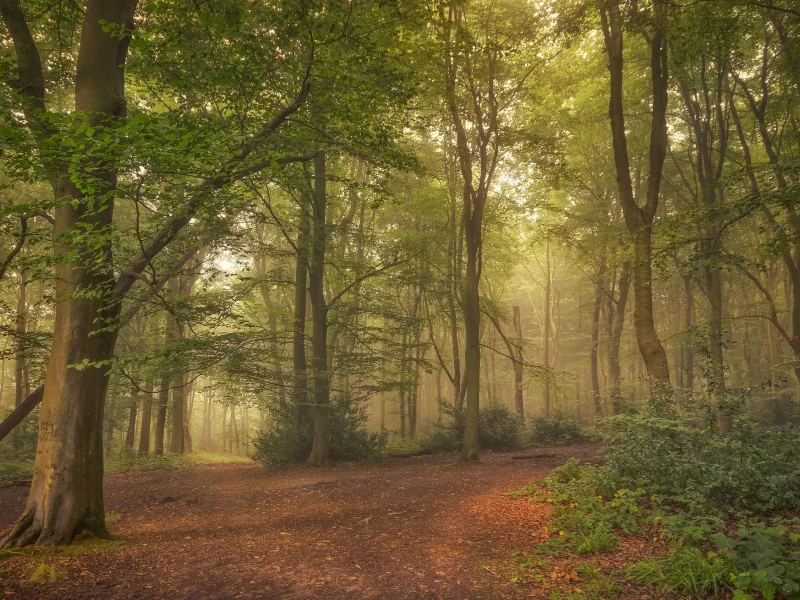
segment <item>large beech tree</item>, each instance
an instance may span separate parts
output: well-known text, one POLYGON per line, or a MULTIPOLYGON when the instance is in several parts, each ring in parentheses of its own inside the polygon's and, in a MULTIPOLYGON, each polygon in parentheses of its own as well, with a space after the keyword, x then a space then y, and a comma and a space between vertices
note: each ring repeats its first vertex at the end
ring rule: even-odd
MULTIPOLYGON (((30 494, 22 515, 1 541, 0 545, 56 544, 69 542, 83 528, 99 536, 107 536, 103 509, 102 478, 103 474, 102 423, 109 364, 113 360, 121 302, 150 262, 188 225, 207 197, 234 182, 280 163, 308 160, 305 156, 265 157, 265 142, 303 105, 310 89, 310 67, 314 52, 302 47, 308 64, 296 94, 276 113, 266 116, 261 125, 223 160, 220 168, 191 187, 180 207, 115 275, 111 233, 118 173, 119 148, 113 131, 123 126, 126 112, 124 67, 134 25, 136 1, 91 0, 87 2, 74 75, 74 111, 66 129, 56 128, 47 111, 45 80, 38 48, 19 0, 4 0, 0 5, 3 22, 14 43, 17 61, 16 99, 37 146, 55 198, 54 246, 57 278, 54 338, 42 396, 37 456, 30 494)), ((35 404, 39 389, 28 404, 35 404)))

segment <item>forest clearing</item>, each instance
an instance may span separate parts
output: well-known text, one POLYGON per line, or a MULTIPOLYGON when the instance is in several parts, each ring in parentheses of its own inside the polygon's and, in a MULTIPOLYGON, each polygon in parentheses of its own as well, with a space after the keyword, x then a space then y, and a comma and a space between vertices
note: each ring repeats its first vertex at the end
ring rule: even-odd
MULTIPOLYGON (((117 516, 110 527, 121 545, 68 559, 44 549, 33 553, 19 551, 0 556, 0 565, 9 583, 6 594, 14 598, 551 598, 554 589, 568 592, 605 581, 606 589, 619 596, 621 583, 635 589, 615 572, 621 563, 635 558, 635 553, 602 559, 602 573, 573 580, 549 580, 556 567, 569 573, 597 560, 555 560, 535 570, 522 568, 512 559, 548 536, 548 507, 502 494, 543 476, 570 457, 592 460, 597 446, 543 449, 544 459, 512 460, 521 452, 488 455, 485 463, 473 469, 453 464, 453 456, 396 460, 388 464, 343 466, 324 471, 297 469, 267 474, 255 464, 214 465, 189 469, 111 475, 106 478, 107 511, 117 516), (57 574, 54 582, 32 582, 29 575, 41 564, 53 565, 57 574)), ((17 510, 24 505, 24 489, 0 487, 0 502, 17 510)), ((5 513, 0 528, 11 524, 5 513)))
POLYGON ((0 0, 0 595, 27 598, 455 598, 800 600, 800 0, 0 0))

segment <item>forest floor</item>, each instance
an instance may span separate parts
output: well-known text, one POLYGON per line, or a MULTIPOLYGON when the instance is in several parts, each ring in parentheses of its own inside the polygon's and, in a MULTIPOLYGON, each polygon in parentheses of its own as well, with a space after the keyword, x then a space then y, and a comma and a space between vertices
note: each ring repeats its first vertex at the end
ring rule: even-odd
MULTIPOLYGON (((255 463, 222 464, 180 469, 106 475, 105 495, 109 526, 117 541, 85 541, 66 549, 0 551, 0 589, 4 597, 47 599, 100 598, 301 598, 328 599, 355 598, 440 598, 444 599, 511 598, 571 599, 660 598, 649 590, 634 587, 618 574, 619 568, 651 550, 636 542, 621 542, 619 550, 587 558, 572 556, 528 558, 526 554, 548 538, 549 506, 503 494, 542 478, 571 457, 590 461, 599 447, 589 445, 482 455, 481 465, 455 466, 451 455, 395 459, 376 464, 314 469, 296 468, 271 474, 255 463), (515 460, 514 455, 542 455, 535 459, 515 460)), ((7 528, 24 505, 27 491, 24 487, 0 486, 0 531, 7 528)))

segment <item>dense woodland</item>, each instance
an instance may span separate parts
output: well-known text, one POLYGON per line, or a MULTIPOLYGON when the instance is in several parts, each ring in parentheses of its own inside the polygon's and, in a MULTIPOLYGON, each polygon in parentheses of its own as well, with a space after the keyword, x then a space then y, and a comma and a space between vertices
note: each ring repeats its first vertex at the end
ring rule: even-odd
MULTIPOLYGON (((462 462, 478 461, 482 449, 518 447, 538 431, 625 424, 617 453, 634 439, 648 446, 647 418, 676 418, 701 439, 724 444, 747 424, 749 435, 785 435, 800 418, 800 7, 794 0, 454 0, 450 1, 170 0, 0 0, 0 413, 0 459, 35 463, 27 506, 0 545, 67 544, 82 529, 104 536, 103 463, 123 456, 224 453, 253 456, 269 467, 374 458, 393 450, 458 450, 462 462)), ((777 445, 789 455, 783 485, 796 485, 799 436, 777 445)), ((770 508, 798 508, 797 489, 791 499, 770 508)))

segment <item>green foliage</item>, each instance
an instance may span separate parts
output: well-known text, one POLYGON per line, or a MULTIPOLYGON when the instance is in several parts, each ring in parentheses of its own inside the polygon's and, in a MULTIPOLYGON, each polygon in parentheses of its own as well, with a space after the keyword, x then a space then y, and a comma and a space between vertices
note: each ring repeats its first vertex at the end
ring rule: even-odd
POLYGON ((606 526, 600 526, 588 534, 580 533, 576 549, 577 553, 590 555, 611 550, 616 546, 617 538, 606 526))
MULTIPOLYGON (((261 432, 254 440, 253 458, 269 469, 279 468, 306 460, 310 454, 313 438, 313 421, 289 406, 283 407, 273 407, 274 422, 272 428, 261 432)), ((366 425, 368 416, 364 405, 340 396, 333 399, 330 405, 330 424, 331 458, 337 461, 365 461, 380 458, 387 443, 387 432, 380 434, 367 432, 366 425)))
POLYGON ((696 547, 681 545, 668 555, 650 558, 639 562, 626 569, 626 574, 639 582, 658 586, 667 590, 691 595, 696 598, 725 597, 733 590, 733 597, 742 600, 786 598, 792 600, 800 597, 800 535, 794 533, 784 524, 769 527, 760 522, 750 527, 742 526, 733 538, 723 533, 718 533, 710 537, 716 545, 716 551, 705 552, 696 547))
POLYGON ((643 516, 639 502, 645 492, 640 489, 634 490, 620 489, 611 498, 603 498, 596 486, 598 469, 582 466, 576 459, 571 459, 564 465, 554 470, 552 474, 541 483, 545 493, 534 493, 534 497, 552 504, 555 510, 552 533, 556 535, 548 542, 549 546, 566 545, 580 554, 592 554, 609 550, 615 547, 618 533, 631 533, 639 531, 643 516))
POLYGON ((698 548, 682 546, 672 553, 662 557, 653 557, 639 562, 626 569, 626 575, 641 583, 657 586, 672 592, 688 593, 697 598, 704 598, 710 595, 717 599, 725 588, 729 572, 727 562, 716 553, 705 553, 698 548))
POLYGON ((712 509, 723 511, 735 510, 761 514, 778 509, 796 509, 800 507, 800 428, 757 430, 745 419, 737 419, 732 432, 724 436, 712 436, 675 416, 652 415, 617 416, 608 422, 606 455, 608 462, 603 474, 603 491, 610 494, 618 487, 644 487, 649 493, 680 504, 691 512, 700 513, 712 509))
POLYGON ((736 590, 735 598, 753 600, 755 591, 767 600, 780 597, 795 599, 800 598, 800 534, 791 532, 783 523, 769 527, 760 522, 751 527, 740 527, 735 540, 721 533, 711 536, 717 547, 721 550, 731 566, 730 579, 736 590))
POLYGON ((551 503, 555 509, 553 538, 544 549, 562 545, 582 555, 611 549, 618 534, 649 534, 676 539, 675 549, 667 555, 649 558, 630 566, 625 573, 637 581, 698 598, 727 597, 732 591, 735 598, 747 599, 800 598, 800 535, 795 531, 798 520, 788 523, 775 518, 750 523, 730 537, 727 522, 749 516, 767 517, 776 510, 796 510, 800 504, 797 487, 800 435, 795 428, 757 430, 746 421, 738 418, 731 434, 715 437, 676 417, 663 412, 617 417, 607 423, 606 465, 591 468, 571 459, 538 485, 527 488, 534 498, 551 503))
MULTIPOLYGON (((479 444, 481 449, 498 451, 516 449, 523 445, 525 428, 523 420, 516 413, 506 406, 498 403, 490 403, 480 408, 479 425, 479 444)), ((451 407, 443 406, 444 411, 451 417, 445 425, 435 425, 419 439, 421 446, 434 452, 454 452, 460 448, 464 429, 464 415, 455 411, 451 407)))
POLYGON ((531 426, 527 433, 527 440, 530 445, 537 446, 565 445, 585 442, 591 439, 572 416, 557 412, 554 416, 548 418, 542 417, 534 417, 531 421, 531 426))
POLYGON ((505 405, 495 403, 484 406, 480 409, 478 438, 480 447, 484 449, 499 450, 509 450, 519 448, 522 444, 524 428, 524 422, 518 414, 505 405))
POLYGON ((459 449, 461 442, 457 432, 454 427, 450 426, 434 425, 431 429, 420 436, 419 442, 421 447, 436 453, 441 453, 454 452, 459 449))

